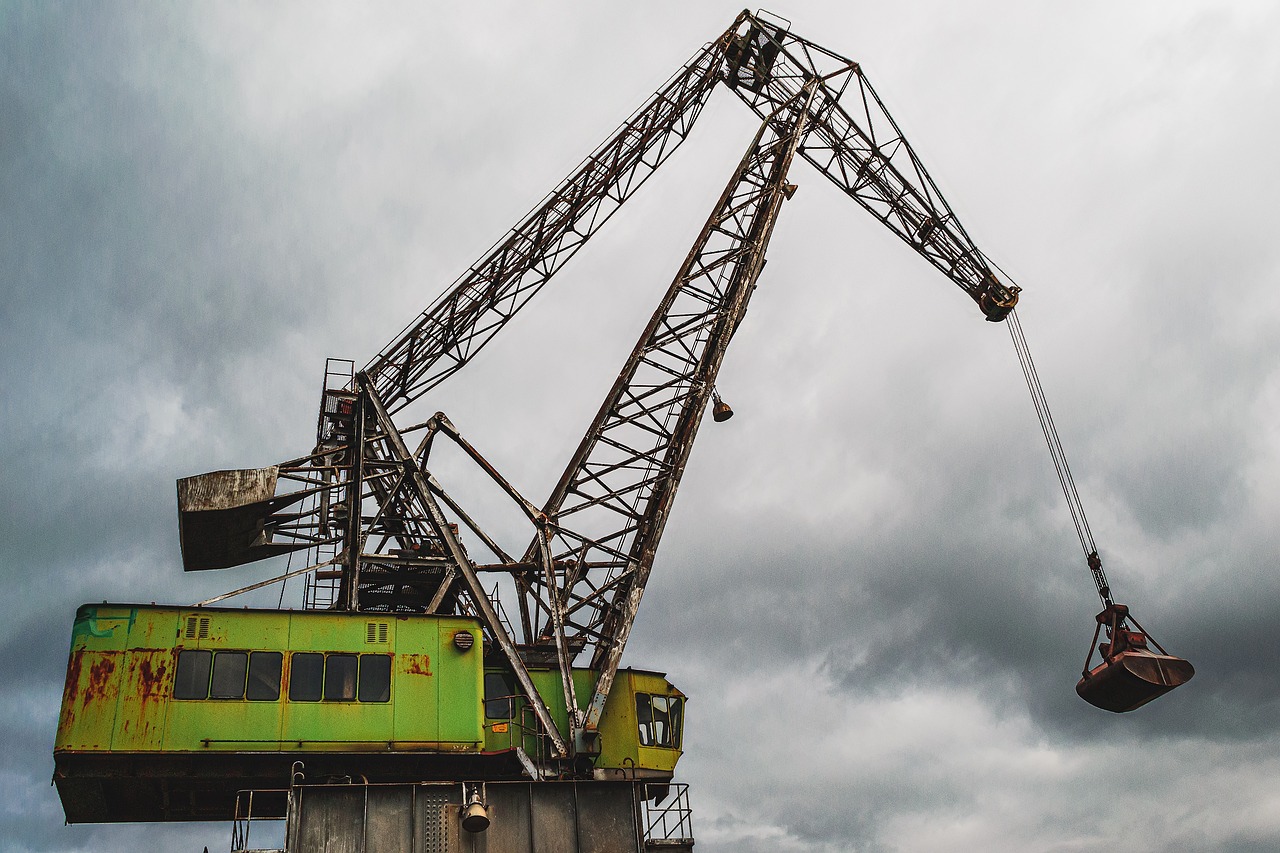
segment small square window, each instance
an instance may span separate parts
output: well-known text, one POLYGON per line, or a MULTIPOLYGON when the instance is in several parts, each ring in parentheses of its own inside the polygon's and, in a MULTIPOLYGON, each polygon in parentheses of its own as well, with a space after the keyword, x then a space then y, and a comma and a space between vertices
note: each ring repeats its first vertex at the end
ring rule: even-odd
POLYGON ((291 656, 291 668, 289 678, 289 700, 294 701, 317 701, 321 700, 324 669, 324 655, 317 653, 296 653, 291 656))
POLYGON ((358 696, 359 702, 388 702, 390 698, 391 660, 390 655, 365 654, 360 655, 359 670, 358 696))
POLYGON ((217 699, 244 699, 245 692, 248 652, 223 652, 219 651, 214 656, 212 681, 209 697, 217 699))
POLYGON ((356 699, 358 659, 356 654, 329 654, 325 660, 324 689, 324 700, 329 701, 348 701, 356 699))
POLYGON ((486 672, 484 678, 484 712, 486 719, 509 720, 514 718, 514 703, 515 685, 512 677, 504 673, 496 672, 486 672))
POLYGON ((174 699, 204 699, 208 697, 212 653, 206 650, 193 650, 187 649, 179 652, 175 676, 174 691, 174 699))
POLYGON ((282 662, 282 654, 278 652, 252 652, 249 659, 248 679, 246 698, 255 701, 275 701, 279 699, 282 662))

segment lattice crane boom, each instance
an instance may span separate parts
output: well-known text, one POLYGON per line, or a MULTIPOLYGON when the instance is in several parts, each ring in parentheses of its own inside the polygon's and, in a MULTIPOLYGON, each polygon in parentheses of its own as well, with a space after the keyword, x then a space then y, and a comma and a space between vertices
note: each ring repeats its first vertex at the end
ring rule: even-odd
POLYGON ((465 365, 580 249, 688 137, 715 84, 723 81, 764 121, 777 114, 779 106, 794 99, 808 80, 819 79, 800 155, 975 299, 991 319, 1001 319, 1016 300, 1016 287, 999 283, 861 70, 860 65, 745 11, 723 35, 703 48, 547 197, 364 368, 394 412, 421 396, 465 365), (855 93, 853 113, 841 103, 848 92, 855 93))
POLYGON ((761 126, 681 268, 652 317, 543 511, 556 522, 557 564, 565 565, 561 589, 541 592, 564 603, 570 627, 584 637, 584 646, 592 651, 590 667, 600 673, 585 727, 594 729, 618 666, 694 439, 731 337, 743 318, 765 260, 765 252, 784 198, 794 190, 785 179, 803 133, 813 90, 810 85, 761 126))
POLYGON ((914 150, 867 79, 860 64, 770 23, 753 17, 754 26, 738 44, 755 40, 755 50, 769 50, 774 58, 768 77, 745 76, 728 80, 731 89, 763 120, 768 120, 780 104, 789 101, 810 81, 818 81, 808 120, 808 130, 798 154, 944 274, 976 301, 989 320, 1002 321, 1017 301, 1018 287, 1000 281, 962 226, 914 150))
POLYGON ((463 367, 585 244, 669 157, 689 135, 720 75, 727 34, 704 47, 532 211, 461 276, 450 289, 376 356, 364 369, 394 411, 415 400, 463 367))
MULTIPOLYGON (((603 673, 589 713, 599 713, 625 644, 694 435, 687 425, 696 424, 712 392, 716 369, 700 361, 704 351, 714 351, 712 329, 730 334, 742 317, 737 313, 722 327, 716 326, 727 301, 701 255, 722 258, 704 244, 708 234, 726 233, 714 217, 654 316, 544 509, 559 524, 557 563, 565 566, 562 588, 554 594, 565 602, 570 629, 591 652, 591 667, 603 673)), ((800 154, 967 292, 992 321, 1002 320, 1017 300, 1017 288, 999 283, 856 64, 752 16, 745 31, 729 36, 725 80, 779 138, 794 136, 800 154), (863 122, 855 122, 840 100, 852 92, 863 122), (794 115, 802 102, 803 116, 794 115)), ((526 595, 544 599, 553 593, 543 588, 525 588, 526 595)), ((744 188, 731 182, 722 206, 744 188)), ((745 234, 736 234, 735 248, 751 245, 745 234)))
POLYGON ((317 565, 342 578, 330 605, 341 609, 468 613, 479 618, 491 643, 504 655, 559 759, 587 750, 623 653, 686 462, 729 342, 745 314, 782 201, 795 191, 786 174, 796 156, 807 161, 973 298, 989 321, 1004 320, 1017 301, 1018 288, 998 281, 856 63, 818 46, 762 16, 744 11, 724 34, 704 47, 544 200, 367 365, 324 391, 316 447, 312 454, 265 469, 204 475, 179 484, 184 563, 188 569, 221 568, 293 550, 311 549, 317 565), (547 502, 535 510, 441 416, 401 430, 391 417, 461 368, 514 317, 669 157, 690 132, 713 88, 722 81, 761 119, 761 127, 547 502), (498 482, 531 520, 537 532, 520 560, 511 558, 429 474, 429 454, 436 435, 453 439, 498 482), (566 708, 579 708, 571 668, 584 655, 598 676, 584 712, 570 715, 570 731, 559 733, 527 673, 530 659, 559 668, 566 708), (485 571, 507 576, 515 586, 520 631, 508 625, 499 595, 482 584, 485 571), (448 514, 494 554, 497 562, 483 566, 468 555, 448 514), (238 496, 210 495, 220 487, 239 489, 238 496), (414 450, 406 439, 413 433, 422 435, 414 450))

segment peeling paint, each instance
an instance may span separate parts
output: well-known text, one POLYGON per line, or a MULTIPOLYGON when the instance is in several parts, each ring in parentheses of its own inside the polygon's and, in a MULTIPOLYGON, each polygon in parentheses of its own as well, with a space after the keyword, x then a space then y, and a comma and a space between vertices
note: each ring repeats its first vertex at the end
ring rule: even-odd
POLYGON ((399 656, 403 659, 403 670, 406 674, 415 675, 432 676, 430 656, 426 654, 408 654, 399 656))

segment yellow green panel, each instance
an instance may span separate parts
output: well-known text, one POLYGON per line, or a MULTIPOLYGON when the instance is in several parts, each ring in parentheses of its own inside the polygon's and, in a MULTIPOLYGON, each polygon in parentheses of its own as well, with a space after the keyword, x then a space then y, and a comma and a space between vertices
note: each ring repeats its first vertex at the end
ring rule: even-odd
POLYGON ((174 658, 172 650, 141 649, 124 652, 124 665, 118 683, 118 699, 111 748, 118 751, 152 750, 161 748, 167 706, 172 688, 172 670, 174 658))
POLYGON ((136 616, 136 609, 115 606, 83 605, 77 612, 72 631, 72 638, 55 749, 110 750, 119 699, 121 671, 125 665, 125 650, 129 644, 129 629, 136 616))
POLYGON ((334 651, 357 652, 364 647, 367 622, 394 622, 392 618, 371 619, 362 614, 355 618, 346 615, 326 614, 296 614, 289 622, 287 647, 296 651, 334 651))
POLYGON ((54 749, 92 750, 110 750, 118 698, 119 670, 123 663, 125 655, 123 651, 109 650, 98 651, 81 647, 72 649, 68 665, 58 731, 54 749))
POLYGON ((284 749, 321 750, 349 750, 364 749, 371 745, 379 749, 388 749, 391 740, 393 709, 392 703, 321 702, 285 702, 286 714, 283 743, 284 749))
POLYGON ((172 648, 177 622, 174 612, 134 608, 129 621, 128 643, 117 683, 118 696, 111 748, 117 751, 152 750, 161 748, 168 699, 172 691, 174 654, 172 648))
POLYGON ((279 734, 280 702, 251 702, 243 700, 178 700, 170 699, 164 743, 164 749, 182 751, 215 750, 250 751, 277 749, 279 734))
POLYGON ((437 679, 439 742, 465 744, 472 749, 480 748, 484 739, 482 702, 483 666, 483 645, 479 629, 474 622, 452 619, 440 620, 438 628, 437 679), (471 635, 471 647, 465 650, 459 649, 453 638, 460 631, 471 635))
POLYGON ((413 744, 433 744, 441 741, 438 710, 440 674, 438 665, 439 649, 439 635, 438 624, 405 619, 397 621, 397 646, 392 675, 395 700, 393 725, 394 739, 398 742, 413 744))

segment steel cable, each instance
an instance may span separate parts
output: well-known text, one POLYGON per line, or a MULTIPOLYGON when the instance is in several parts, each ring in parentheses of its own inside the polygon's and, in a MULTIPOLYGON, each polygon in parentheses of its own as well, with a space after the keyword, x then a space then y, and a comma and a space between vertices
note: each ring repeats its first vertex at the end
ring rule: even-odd
POLYGON ((1082 548, 1086 556, 1097 549, 1063 448, 1015 308, 1006 319, 1017 356, 1057 473, 1082 548))
MULTIPOLYGON (((1097 552, 1097 548, 1064 450, 1016 310, 1011 311, 1006 320, 1015 351, 1058 477, 1079 540, 1099 595, 1106 607, 1112 604, 1110 587, 1097 552)), ((1011 282, 1011 278, 996 264, 984 255, 984 259, 1011 282)))
POLYGON ((1038 419, 1047 443, 1060 484, 1099 596, 1106 607, 1112 606, 1111 592, 1071 470, 1027 343, 1016 310, 1008 315, 1006 321, 1026 383, 1036 409, 1038 419))

